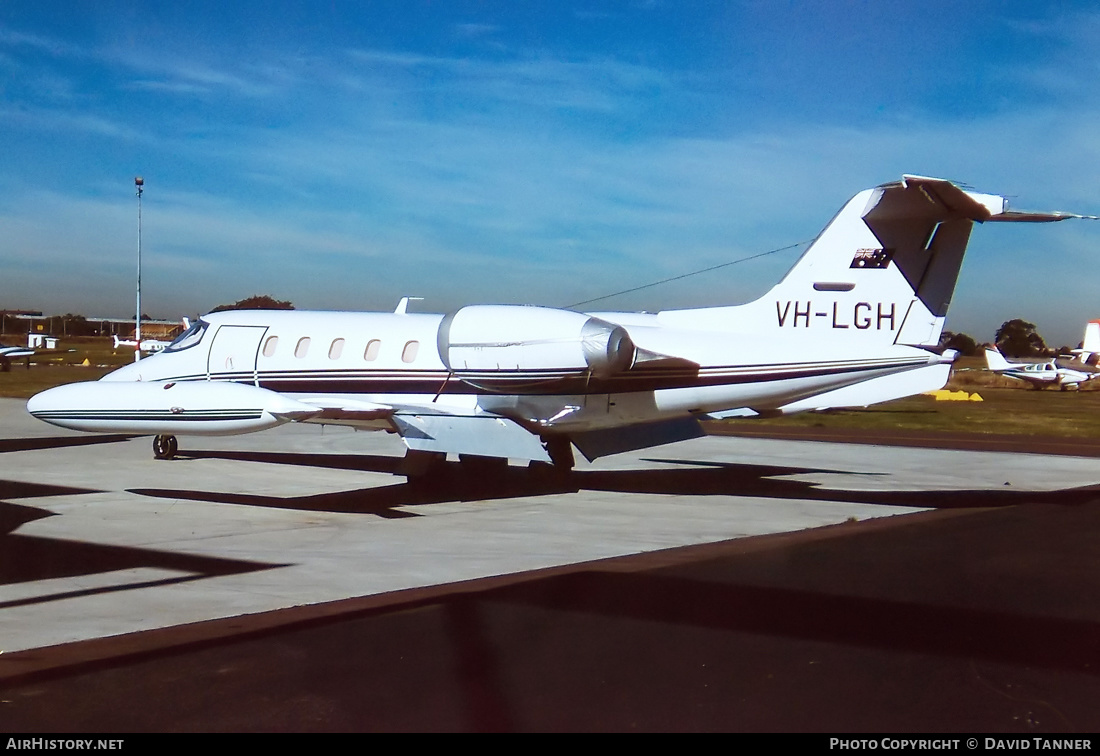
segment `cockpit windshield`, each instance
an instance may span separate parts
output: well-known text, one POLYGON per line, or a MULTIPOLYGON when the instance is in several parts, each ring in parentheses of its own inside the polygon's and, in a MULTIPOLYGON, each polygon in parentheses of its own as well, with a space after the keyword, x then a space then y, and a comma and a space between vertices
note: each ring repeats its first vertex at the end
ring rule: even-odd
POLYGON ((183 350, 196 345, 201 341, 205 332, 209 324, 201 320, 198 320, 168 345, 164 350, 166 352, 174 352, 183 350))

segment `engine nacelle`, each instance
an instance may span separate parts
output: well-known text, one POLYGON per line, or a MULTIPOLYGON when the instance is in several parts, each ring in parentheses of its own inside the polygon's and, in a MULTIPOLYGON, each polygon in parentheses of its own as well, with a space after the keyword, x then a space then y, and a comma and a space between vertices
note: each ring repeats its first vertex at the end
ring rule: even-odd
POLYGON ((456 375, 505 372, 530 380, 555 380, 568 375, 586 372, 602 377, 628 370, 633 365, 636 349, 629 335, 622 326, 572 311, 540 307, 503 305, 472 305, 445 316, 439 328, 437 342, 440 359, 456 375))

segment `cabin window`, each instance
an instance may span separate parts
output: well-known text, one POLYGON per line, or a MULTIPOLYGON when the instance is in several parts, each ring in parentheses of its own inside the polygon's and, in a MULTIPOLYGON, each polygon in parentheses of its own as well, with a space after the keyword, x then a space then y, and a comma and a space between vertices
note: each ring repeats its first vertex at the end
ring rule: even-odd
POLYGON ((270 358, 274 355, 279 339, 277 335, 269 336, 264 344, 263 351, 263 355, 270 358))
POLYGON ((376 339, 373 339, 368 342, 364 352, 364 359, 367 361, 374 361, 378 358, 380 349, 380 340, 376 339))
POLYGON ((294 352, 295 357, 299 358, 303 358, 307 355, 311 341, 310 337, 301 337, 297 343, 294 352))
POLYGON ((332 341, 328 354, 329 358, 334 360, 340 358, 346 340, 342 338, 337 338, 332 341))
POLYGON ((416 358, 418 351, 419 345, 418 341, 413 340, 406 343, 402 353, 402 360, 406 363, 412 363, 416 358))

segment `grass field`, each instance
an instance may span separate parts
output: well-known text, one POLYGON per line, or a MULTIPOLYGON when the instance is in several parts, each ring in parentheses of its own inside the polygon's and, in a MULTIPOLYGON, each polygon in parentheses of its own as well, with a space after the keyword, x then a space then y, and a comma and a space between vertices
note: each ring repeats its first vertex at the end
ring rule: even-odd
MULTIPOLYGON (((758 427, 888 430, 917 430, 946 432, 1059 437, 1100 437, 1100 384, 1079 391, 1033 390, 1020 382, 995 375, 981 369, 985 362, 980 358, 961 358, 947 388, 980 394, 982 401, 938 401, 928 396, 916 396, 865 408, 802 413, 783 417, 726 421, 758 427)), ((65 383, 97 379, 116 367, 133 362, 132 350, 125 348, 114 350, 107 338, 72 338, 63 342, 55 352, 35 357, 31 369, 25 369, 22 361, 15 361, 10 372, 0 373, 0 396, 26 398, 41 390, 65 383)))
MULTIPOLYGON (((32 366, 26 370, 24 358, 13 358, 10 372, 0 372, 0 397, 28 398, 39 391, 66 383, 98 379, 111 370, 133 361, 133 348, 112 349, 112 339, 99 337, 72 337, 61 341, 56 350, 43 350, 31 359, 32 366)), ((17 343, 9 338, 5 343, 17 343)))
POLYGON ((984 369, 984 358, 960 358, 946 388, 979 395, 983 401, 938 401, 930 396, 915 396, 865 408, 810 412, 773 418, 755 418, 744 422, 752 422, 755 427, 896 430, 1060 437, 1100 437, 1100 385, 1090 385, 1080 391, 1036 390, 1017 380, 996 375, 984 369))
POLYGON ((756 427, 809 427, 834 429, 901 430, 1063 437, 1100 437, 1100 391, 1064 392, 1050 390, 1038 391, 1016 388, 992 388, 981 392, 982 402, 954 401, 938 401, 928 396, 917 396, 860 409, 831 410, 780 417, 747 420, 756 427))

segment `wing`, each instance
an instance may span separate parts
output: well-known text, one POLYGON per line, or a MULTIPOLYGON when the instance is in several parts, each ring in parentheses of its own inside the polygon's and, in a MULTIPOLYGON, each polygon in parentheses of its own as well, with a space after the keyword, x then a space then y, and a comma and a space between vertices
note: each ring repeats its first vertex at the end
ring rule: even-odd
MULTIPOLYGON (((702 436, 701 428, 694 417, 601 428, 574 428, 567 432, 553 430, 554 418, 576 408, 566 405, 546 413, 547 421, 519 419, 484 408, 472 397, 467 401, 444 396, 441 402, 416 395, 397 396, 385 404, 366 401, 338 394, 295 395, 295 401, 317 408, 319 412, 301 417, 300 422, 342 425, 364 430, 383 430, 398 434, 410 450, 552 462, 543 434, 569 440, 589 459, 629 450, 702 436)), ((659 375, 672 371, 699 371, 698 363, 638 348, 629 373, 659 375)))
POLYGON ((309 423, 344 425, 365 430, 384 430, 399 434, 411 450, 534 460, 546 462, 552 461, 540 437, 511 419, 476 408, 468 409, 447 405, 406 403, 380 404, 349 399, 341 396, 311 396, 298 398, 302 403, 317 407, 322 411, 304 421, 309 423))

